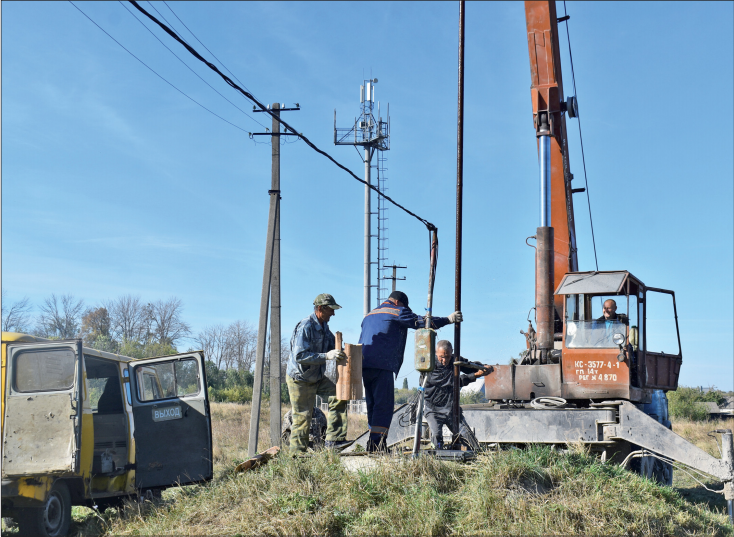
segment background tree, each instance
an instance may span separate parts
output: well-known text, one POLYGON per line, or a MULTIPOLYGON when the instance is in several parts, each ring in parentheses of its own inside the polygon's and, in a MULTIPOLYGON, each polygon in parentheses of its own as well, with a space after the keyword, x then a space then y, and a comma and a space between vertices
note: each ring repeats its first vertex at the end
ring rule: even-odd
POLYGON ((110 334, 111 321, 108 311, 105 307, 88 308, 82 316, 81 335, 86 345, 92 345, 97 338, 103 336, 109 338, 110 334))
POLYGON ((111 334, 117 341, 136 340, 143 339, 146 313, 145 305, 138 296, 127 294, 116 299, 105 302, 103 306, 107 309, 110 319, 110 326, 111 334))
POLYGON ((25 297, 21 300, 12 304, 7 308, 6 291, 2 289, 2 331, 7 332, 26 332, 30 331, 32 307, 28 297, 25 297))
POLYGON ((227 331, 228 351, 227 363, 231 364, 241 371, 247 371, 251 370, 255 361, 255 357, 257 336, 256 330, 246 321, 238 320, 228 326, 227 331))
POLYGON ((402 389, 406 390, 409 389, 407 376, 403 381, 402 389))
POLYGON ((55 337, 63 339, 72 338, 78 336, 81 315, 84 310, 84 304, 82 299, 76 300, 72 295, 68 294, 57 298, 55 294, 51 294, 40 307, 40 313, 38 319, 38 332, 42 335, 48 337, 55 337))
POLYGON ((166 300, 160 300, 149 305, 148 312, 151 323, 152 333, 156 342, 173 346, 180 340, 185 338, 191 333, 190 326, 182 320, 183 306, 182 301, 174 296, 166 300))
POLYGON ((230 347, 231 343, 228 339, 228 329, 221 324, 217 324, 206 328, 195 337, 194 340, 198 348, 204 351, 206 359, 212 362, 217 369, 228 368, 231 366, 224 357, 231 353, 230 347))

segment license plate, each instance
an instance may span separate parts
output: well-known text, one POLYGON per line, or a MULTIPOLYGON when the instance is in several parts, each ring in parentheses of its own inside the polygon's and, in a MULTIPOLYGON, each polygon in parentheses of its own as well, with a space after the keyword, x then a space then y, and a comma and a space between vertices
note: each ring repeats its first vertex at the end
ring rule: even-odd
POLYGON ((153 408, 152 413, 153 417, 153 421, 157 422, 164 421, 179 419, 183 418, 183 416, 180 405, 175 405, 162 408, 153 408))

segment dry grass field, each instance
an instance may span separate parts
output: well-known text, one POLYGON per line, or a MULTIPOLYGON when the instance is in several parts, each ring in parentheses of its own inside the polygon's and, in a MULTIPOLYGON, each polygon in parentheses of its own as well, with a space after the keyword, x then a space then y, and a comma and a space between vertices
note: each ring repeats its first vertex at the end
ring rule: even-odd
MULTIPOLYGON (((721 495, 709 492, 679 471, 672 488, 660 487, 612 464, 604 464, 580 448, 561 452, 545 447, 487 453, 469 464, 387 457, 374 472, 347 472, 336 455, 324 450, 299 458, 280 456, 261 468, 241 474, 233 472, 234 466, 246 458, 251 405, 212 403, 215 478, 209 485, 172 488, 164 492, 162 500, 126 503, 123 509, 110 509, 100 514, 85 508, 75 508, 72 534, 81 535, 426 535, 470 534, 521 535, 734 535, 722 508, 721 495)), ((719 449, 707 432, 719 428, 734 428, 733 420, 726 423, 675 422, 674 430, 716 457, 719 449)), ((269 448, 269 408, 263 407, 258 450, 269 448)), ((366 430, 365 416, 350 416, 349 439, 366 430)), ((4 529, 3 536, 15 533, 4 529)))

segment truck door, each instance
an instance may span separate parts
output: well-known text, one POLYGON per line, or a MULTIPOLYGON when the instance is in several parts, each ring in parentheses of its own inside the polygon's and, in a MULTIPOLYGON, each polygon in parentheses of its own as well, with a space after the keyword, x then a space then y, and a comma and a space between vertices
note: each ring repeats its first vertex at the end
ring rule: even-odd
POLYGON ((178 483, 187 484, 211 479, 213 474, 211 427, 203 354, 197 352, 159 358, 137 360, 129 364, 133 408, 136 470, 136 487, 141 488, 163 487, 178 483))
POLYGON ((666 390, 677 389, 679 376, 682 360, 675 296, 673 291, 648 287, 645 292, 644 307, 645 316, 644 331, 645 371, 646 387, 666 390))
POLYGON ((5 405, 2 476, 74 473, 79 471, 79 453, 81 442, 81 415, 83 391, 82 377, 82 341, 65 341, 43 343, 7 344, 7 354, 6 401, 5 405))

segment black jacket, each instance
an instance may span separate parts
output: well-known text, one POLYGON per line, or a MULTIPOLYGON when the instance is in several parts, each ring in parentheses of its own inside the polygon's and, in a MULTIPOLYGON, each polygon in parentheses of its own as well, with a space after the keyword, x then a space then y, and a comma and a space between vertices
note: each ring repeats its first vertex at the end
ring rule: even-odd
MULTIPOLYGON (((425 386, 425 403, 427 407, 433 410, 451 410, 453 402, 453 356, 448 365, 444 366, 438 363, 433 371, 428 373, 428 380, 425 386)), ((478 379, 474 374, 476 370, 464 366, 460 368, 460 387, 464 387, 478 379)), ((420 380, 422 386, 425 374, 422 374, 420 380)))

